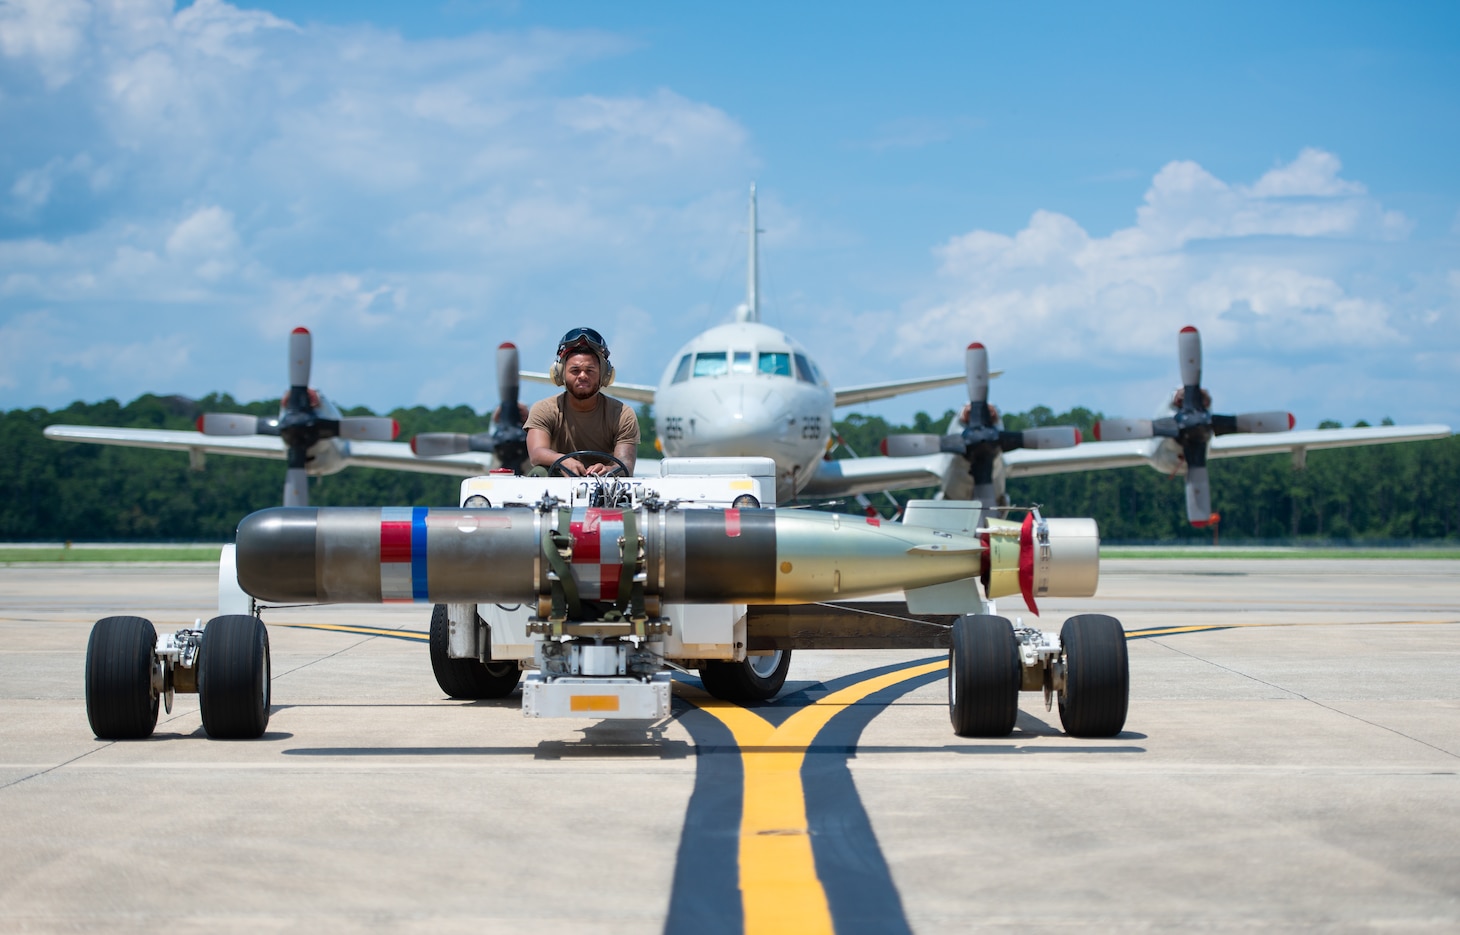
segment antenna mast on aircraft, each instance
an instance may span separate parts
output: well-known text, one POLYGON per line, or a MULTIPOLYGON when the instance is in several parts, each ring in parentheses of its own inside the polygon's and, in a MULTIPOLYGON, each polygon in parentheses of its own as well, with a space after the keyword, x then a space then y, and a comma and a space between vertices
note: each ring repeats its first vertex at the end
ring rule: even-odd
POLYGON ((750 189, 749 224, 749 260, 748 269, 747 300, 739 316, 740 321, 760 322, 758 279, 758 238, 756 186, 753 182, 750 189))

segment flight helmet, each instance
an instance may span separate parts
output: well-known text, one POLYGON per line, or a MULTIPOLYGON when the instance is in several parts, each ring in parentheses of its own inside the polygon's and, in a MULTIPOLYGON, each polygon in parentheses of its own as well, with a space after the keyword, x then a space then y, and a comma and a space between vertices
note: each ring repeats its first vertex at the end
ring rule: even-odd
POLYGON ((584 327, 578 327, 567 332, 559 342, 554 360, 550 368, 549 375, 554 385, 561 386, 566 385, 563 370, 567 356, 580 353, 592 353, 598 357, 602 374, 600 388, 611 385, 614 377, 614 368, 609 358, 610 351, 602 337, 596 330, 584 327))

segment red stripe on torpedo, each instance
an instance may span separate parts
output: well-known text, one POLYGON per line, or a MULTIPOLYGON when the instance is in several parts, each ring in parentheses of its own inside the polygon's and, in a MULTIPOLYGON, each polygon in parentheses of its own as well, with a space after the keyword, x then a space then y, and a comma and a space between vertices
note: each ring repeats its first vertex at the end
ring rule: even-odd
POLYGON ((411 548, 412 526, 411 521, 382 521, 380 535, 380 554, 382 563, 399 562, 410 562, 412 558, 411 548))
POLYGON ((601 518, 596 510, 588 510, 583 520, 570 523, 570 534, 573 542, 572 549, 572 562, 577 563, 593 564, 600 560, 601 550, 600 540, 601 536, 601 518))

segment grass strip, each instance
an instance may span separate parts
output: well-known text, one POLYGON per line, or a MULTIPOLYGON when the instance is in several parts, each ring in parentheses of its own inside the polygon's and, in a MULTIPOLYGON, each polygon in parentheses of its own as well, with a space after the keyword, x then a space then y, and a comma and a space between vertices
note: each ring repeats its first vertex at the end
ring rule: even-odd
MULTIPOLYGON (((1395 548, 1294 548, 1286 549, 1226 547, 1215 548, 1193 547, 1102 547, 1101 558, 1109 560, 1122 559, 1152 560, 1173 559, 1222 560, 1312 560, 1316 559, 1387 560, 1460 560, 1460 548, 1399 547, 1395 548)), ((89 546, 74 548, 0 548, 0 564, 39 564, 63 562, 198 562, 217 563, 221 549, 217 546, 186 546, 136 547, 118 546, 89 546)))
POLYGON ((218 562, 221 552, 220 547, 192 547, 188 546, 136 548, 125 546, 110 547, 62 548, 0 548, 0 564, 25 564, 71 562, 103 562, 114 563, 137 562, 218 562))
POLYGON ((1218 560, 1230 559, 1293 560, 1333 559, 1340 560, 1460 560, 1460 548, 1432 548, 1418 547, 1380 548, 1304 548, 1276 549, 1229 547, 1212 548, 1188 547, 1166 549, 1158 548, 1125 548, 1117 547, 1102 547, 1100 554, 1102 559, 1185 559, 1218 560))

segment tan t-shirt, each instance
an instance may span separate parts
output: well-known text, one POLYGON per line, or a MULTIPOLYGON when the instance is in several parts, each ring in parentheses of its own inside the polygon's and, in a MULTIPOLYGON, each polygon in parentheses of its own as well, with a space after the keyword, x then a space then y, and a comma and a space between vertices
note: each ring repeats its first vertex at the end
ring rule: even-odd
POLYGON ((533 404, 525 424, 527 430, 540 429, 548 433, 551 447, 561 454, 585 450, 598 451, 613 454, 618 444, 626 442, 637 447, 641 436, 636 415, 631 407, 616 399, 600 394, 595 409, 585 413, 576 412, 567 402, 565 392, 533 404))

